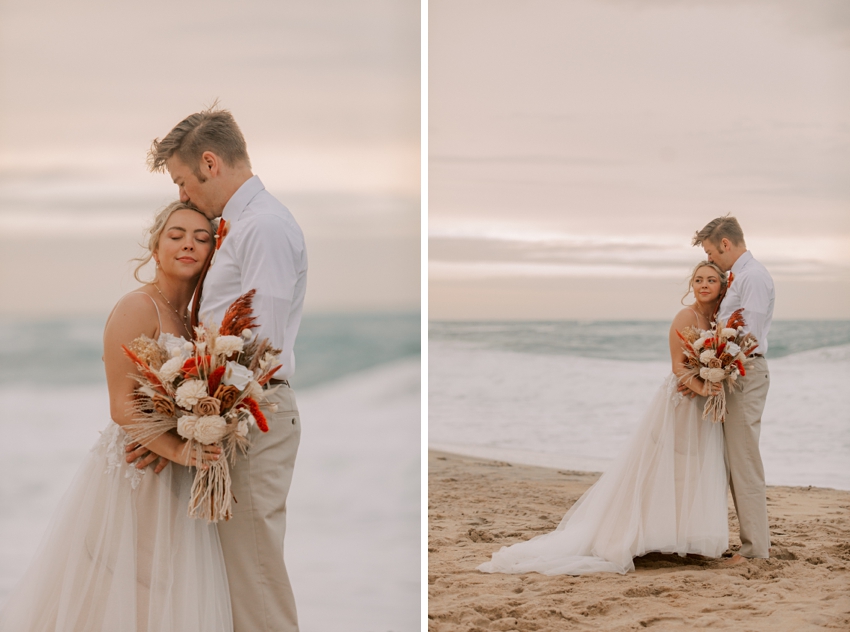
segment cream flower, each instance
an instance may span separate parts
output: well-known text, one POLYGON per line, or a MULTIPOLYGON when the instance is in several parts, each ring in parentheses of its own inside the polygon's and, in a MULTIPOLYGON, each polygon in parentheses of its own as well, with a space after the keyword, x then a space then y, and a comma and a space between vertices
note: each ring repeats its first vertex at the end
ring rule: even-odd
MULTIPOLYGON (((239 436, 243 437, 247 436, 249 429, 249 422, 248 418, 243 418, 238 421, 236 432, 239 436)), ((253 417, 249 415, 252 420, 253 417)))
POLYGON ((692 345, 695 351, 697 351, 703 347, 707 338, 707 337, 703 336, 696 340, 692 345))
POLYGON ((178 419, 177 430, 178 434, 184 438, 190 440, 195 438, 195 428, 198 421, 198 417, 191 415, 184 415, 178 419))
POLYGON ((226 336, 220 336, 216 339, 214 348, 217 355, 229 356, 233 353, 242 351, 244 342, 242 338, 238 336, 224 335, 226 336))
POLYGON ((250 340, 253 334, 251 330, 249 329, 244 329, 241 334, 244 339, 249 340, 250 340))
POLYGON ((710 349, 706 349, 700 354, 699 359, 702 364, 707 365, 711 359, 716 357, 714 350, 710 349))
POLYGON ((737 335, 737 330, 734 328, 723 328, 722 331, 722 335, 724 339, 734 339, 737 335))
POLYGON ((227 427, 226 421, 221 417, 217 415, 199 417, 194 428, 194 438, 199 442, 206 445, 212 444, 218 442, 224 437, 227 427))
POLYGON ((257 381, 252 379, 248 386, 246 390, 247 395, 255 400, 259 402, 264 396, 263 388, 257 381))
POLYGON ((175 399, 178 405, 182 408, 190 410, 198 403, 198 401, 207 395, 207 388, 205 382, 198 380, 187 380, 180 385, 176 390, 175 399))
POLYGON ((179 349, 174 350, 179 354, 163 364, 159 371, 160 377, 166 382, 171 382, 179 374, 184 362, 182 355, 179 349))
POLYGON ((140 392, 152 398, 155 397, 156 393, 153 389, 146 385, 141 385, 138 389, 140 392))
POLYGON ((227 361, 224 375, 221 382, 226 385, 233 385, 241 391, 245 389, 249 383, 253 378, 253 373, 247 368, 233 361, 227 361))
POLYGON ((700 377, 705 380, 713 382, 719 382, 723 380, 725 376, 725 370, 721 368, 710 368, 704 367, 700 369, 700 377))
POLYGON ((725 348, 724 351, 730 355, 735 356, 740 353, 741 349, 737 344, 733 342, 729 342, 725 348))

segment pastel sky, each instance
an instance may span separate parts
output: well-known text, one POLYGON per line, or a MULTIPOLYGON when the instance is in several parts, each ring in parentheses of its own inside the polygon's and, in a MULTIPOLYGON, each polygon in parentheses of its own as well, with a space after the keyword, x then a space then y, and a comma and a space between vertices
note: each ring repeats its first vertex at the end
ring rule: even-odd
POLYGON ((693 233, 714 218, 729 212, 741 221, 750 251, 771 270, 777 288, 776 318, 850 318, 850 59, 850 4, 839 0, 792 1, 556 0, 432 0, 429 5, 429 306, 431 319, 667 319, 677 310, 691 267, 703 256, 689 244, 693 233))
POLYGON ((52 316, 70 313, 104 315, 119 296, 134 287, 129 259, 138 255, 142 231, 156 211, 178 194, 167 175, 147 173, 144 157, 153 139, 164 135, 183 118, 217 99, 234 114, 246 138, 255 173, 290 208, 305 232, 310 262, 309 286, 305 311, 370 311, 419 309, 420 19, 418 3, 392 0, 250 1, 235 3, 218 0, 178 2, 111 3, 98 0, 1 2, 0 8, 0 315, 52 316))

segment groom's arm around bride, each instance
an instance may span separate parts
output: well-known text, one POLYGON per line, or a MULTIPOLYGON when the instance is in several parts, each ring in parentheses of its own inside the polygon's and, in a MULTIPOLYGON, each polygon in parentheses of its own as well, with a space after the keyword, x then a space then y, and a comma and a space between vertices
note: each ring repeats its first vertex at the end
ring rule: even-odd
POLYGON ((220 323, 227 307, 242 294, 255 289, 254 313, 259 324, 256 333, 281 350, 282 367, 271 382, 279 386, 271 401, 278 406, 269 421, 269 433, 261 433, 253 426, 250 433, 251 446, 246 457, 238 457, 232 471, 232 489, 235 499, 233 518, 218 526, 229 581, 235 632, 289 631, 298 630, 295 604, 283 558, 287 495, 290 485, 301 432, 300 420, 294 396, 288 381, 295 369, 294 344, 300 324, 306 286, 307 259, 303 233, 288 209, 269 193, 252 170, 244 138, 230 112, 213 108, 187 117, 160 140, 154 141, 149 156, 149 167, 155 171, 167 171, 178 188, 181 200, 197 208, 209 218, 226 220, 227 234, 221 239, 214 260, 198 288, 200 319, 220 323))

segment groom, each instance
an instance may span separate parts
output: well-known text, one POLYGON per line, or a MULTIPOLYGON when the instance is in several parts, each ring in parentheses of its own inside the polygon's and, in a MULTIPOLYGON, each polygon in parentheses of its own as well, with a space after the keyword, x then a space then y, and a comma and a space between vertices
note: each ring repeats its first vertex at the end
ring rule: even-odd
POLYGON ((193 206, 209 218, 226 220, 228 232, 219 245, 214 262, 196 292, 201 292, 200 313, 202 319, 220 323, 228 306, 242 294, 256 288, 253 304, 259 338, 268 337, 273 346, 282 350, 280 357, 282 367, 271 382, 279 387, 271 399, 278 411, 270 415, 268 433, 261 433, 255 425, 250 430, 251 447, 246 457, 240 455, 232 469, 232 490, 236 500, 231 520, 217 524, 229 582, 235 632, 286 632, 298 630, 295 602, 283 558, 287 494, 290 486, 301 430, 299 414, 288 380, 295 370, 293 347, 300 324, 306 284, 307 260, 303 234, 289 210, 270 194, 252 172, 244 138, 230 111, 213 108, 188 116, 160 140, 154 140, 147 160, 151 171, 167 171, 179 189, 180 200, 193 206))
POLYGON ((773 315, 775 291, 772 278, 763 265, 756 261, 746 245, 741 227, 736 219, 727 215, 713 220, 694 235, 692 246, 702 245, 709 260, 731 274, 728 289, 721 303, 718 315, 718 325, 725 323, 734 311, 743 308, 743 316, 746 322, 744 329, 756 337, 759 345, 747 370, 747 374, 739 379, 740 388, 731 388, 727 400, 727 414, 723 427, 731 490, 740 526, 741 550, 727 563, 731 565, 741 563, 747 558, 769 558, 770 543, 764 473, 759 447, 760 424, 769 386, 769 370, 764 355, 768 348, 768 335, 773 315))

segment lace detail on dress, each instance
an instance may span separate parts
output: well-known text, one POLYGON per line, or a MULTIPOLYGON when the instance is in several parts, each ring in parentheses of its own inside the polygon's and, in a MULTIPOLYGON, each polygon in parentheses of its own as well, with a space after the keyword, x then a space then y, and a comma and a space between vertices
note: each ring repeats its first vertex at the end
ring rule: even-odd
MULTIPOLYGON (((132 490, 136 490, 146 471, 138 469, 133 465, 126 462, 124 448, 127 441, 127 433, 117 424, 111 421, 106 429, 102 431, 99 439, 92 448, 91 452, 103 455, 106 460, 106 468, 104 473, 109 474, 117 470, 124 469, 124 477, 128 479, 132 490)), ((165 347, 169 353, 173 353, 176 348, 187 354, 183 347, 187 341, 183 338, 163 331, 158 338, 159 343, 165 347)))
POLYGON ((117 424, 111 422, 107 428, 101 433, 101 437, 91 450, 104 455, 106 459, 106 468, 104 473, 108 474, 113 472, 117 469, 125 469, 124 477, 129 479, 131 489, 136 489, 141 481, 146 470, 141 470, 126 462, 124 449, 127 435, 117 424))
POLYGON ((667 397, 672 401, 674 408, 678 406, 685 397, 678 390, 678 380, 674 374, 671 374, 667 379, 667 397))

